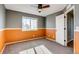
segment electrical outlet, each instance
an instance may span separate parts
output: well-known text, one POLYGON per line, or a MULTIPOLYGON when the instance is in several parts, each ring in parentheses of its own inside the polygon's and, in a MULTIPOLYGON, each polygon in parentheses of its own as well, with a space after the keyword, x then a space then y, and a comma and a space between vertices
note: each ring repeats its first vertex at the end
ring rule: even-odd
POLYGON ((34 33, 33 37, 37 36, 35 35, 34 33))
POLYGON ((49 37, 51 36, 49 35, 48 35, 49 37))

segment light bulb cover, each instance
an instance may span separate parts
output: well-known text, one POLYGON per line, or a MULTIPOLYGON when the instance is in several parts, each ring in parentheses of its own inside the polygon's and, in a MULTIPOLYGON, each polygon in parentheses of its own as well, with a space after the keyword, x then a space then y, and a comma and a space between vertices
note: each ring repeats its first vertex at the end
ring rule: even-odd
POLYGON ((39 14, 42 10, 43 9, 38 9, 39 14))

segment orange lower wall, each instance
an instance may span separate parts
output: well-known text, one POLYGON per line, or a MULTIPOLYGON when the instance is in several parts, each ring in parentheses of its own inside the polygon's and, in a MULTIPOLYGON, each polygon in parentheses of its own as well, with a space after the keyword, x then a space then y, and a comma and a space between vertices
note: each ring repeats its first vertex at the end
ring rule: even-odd
POLYGON ((45 36, 45 29, 40 29, 32 31, 23 31, 20 29, 6 29, 5 31, 5 35, 6 41, 7 43, 12 42, 24 40, 26 39, 26 40, 34 38, 41 37, 45 36))
POLYGON ((46 36, 46 38, 49 38, 55 40, 56 36, 56 34, 55 36, 56 30, 54 29, 40 29, 33 31, 23 31, 20 29, 6 29, 5 32, 6 43, 18 41, 23 40, 27 39, 26 40, 34 38, 46 36))
POLYGON ((51 38, 49 39, 55 40, 56 38, 56 30, 54 29, 46 29, 46 38, 51 38))
POLYGON ((20 29, 6 29, 5 32, 6 43, 18 41, 25 40, 26 38, 26 40, 39 37, 44 37, 45 35, 47 39, 48 38, 55 40, 56 38, 56 30, 54 29, 40 29, 33 31, 23 31, 20 29))
POLYGON ((4 48, 5 43, 4 36, 4 31, 0 31, 0 53, 1 53, 3 48, 4 48))
POLYGON ((79 55, 79 32, 75 32, 75 37, 74 44, 75 46, 74 47, 75 53, 78 53, 79 55))

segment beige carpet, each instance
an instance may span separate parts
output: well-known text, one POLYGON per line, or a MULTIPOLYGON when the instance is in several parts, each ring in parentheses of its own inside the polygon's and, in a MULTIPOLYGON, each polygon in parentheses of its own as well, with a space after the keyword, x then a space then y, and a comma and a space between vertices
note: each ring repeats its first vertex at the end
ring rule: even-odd
MULTIPOLYGON (((56 54, 72 54, 73 52, 73 48, 67 47, 65 47, 55 42, 47 40, 48 39, 39 39, 31 41, 30 41, 18 43, 6 46, 6 47, 3 53, 6 54, 18 54, 22 51, 27 50, 32 48, 37 47, 41 45, 44 45, 51 53, 56 54)), ((35 51, 35 50, 34 49, 34 51, 35 51)))
POLYGON ((32 48, 24 50, 18 53, 21 54, 53 54, 43 45, 42 45, 32 48))

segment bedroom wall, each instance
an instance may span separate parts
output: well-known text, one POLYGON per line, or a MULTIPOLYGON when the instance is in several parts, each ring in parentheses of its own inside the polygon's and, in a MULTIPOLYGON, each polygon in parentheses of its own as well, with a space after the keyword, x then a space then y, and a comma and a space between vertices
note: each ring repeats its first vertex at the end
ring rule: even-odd
POLYGON ((34 38, 43 37, 45 36, 45 18, 43 17, 30 14, 19 12, 10 10, 6 10, 6 29, 5 31, 6 35, 5 33, 6 39, 6 41, 7 43, 12 42, 23 40, 26 40, 34 38), (31 17, 37 18, 38 24, 37 28, 38 26, 38 30, 24 31, 22 31, 22 16, 31 17))
POLYGON ((4 31, 3 30, 5 26, 5 9, 4 5, 0 4, 0 52, 1 54, 4 47, 5 43, 4 31))
POLYGON ((64 11, 61 11, 57 12, 53 14, 47 16, 46 19, 46 38, 50 38, 51 40, 55 40, 56 38, 56 16, 62 14, 63 12, 64 11))
POLYGON ((75 7, 75 31, 74 34, 75 32, 74 44, 74 52, 79 54, 79 4, 76 4, 75 7))

